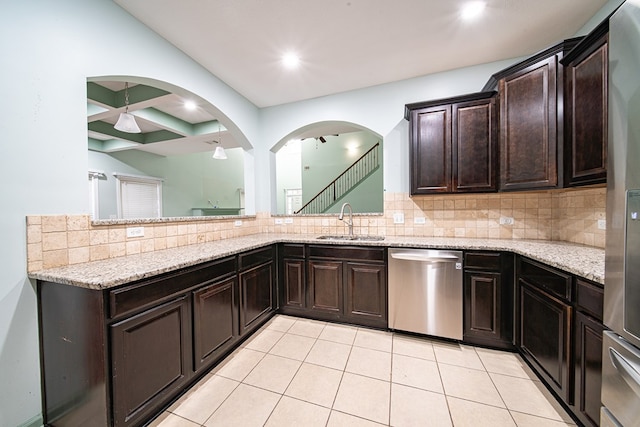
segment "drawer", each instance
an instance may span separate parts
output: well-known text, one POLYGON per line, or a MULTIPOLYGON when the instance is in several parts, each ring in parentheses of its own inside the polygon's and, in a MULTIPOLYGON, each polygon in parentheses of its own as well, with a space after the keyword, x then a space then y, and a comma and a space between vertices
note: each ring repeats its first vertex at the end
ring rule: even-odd
POLYGON ((236 262, 235 257, 229 257, 221 260, 186 268, 179 271, 145 280, 109 291, 109 309, 110 317, 114 318, 161 302, 188 289, 206 282, 236 273, 236 262))
POLYGON ((282 251, 281 252, 283 257, 290 258, 304 258, 305 254, 305 244, 283 244, 281 247, 282 251))
POLYGON ((585 280, 580 278, 576 278, 576 304, 578 309, 586 312, 602 322, 603 316, 603 308, 604 290, 602 286, 585 280))
POLYGON ((570 302, 572 298, 572 275, 523 257, 518 257, 518 278, 524 280, 530 284, 546 290, 546 291, 570 302))
POLYGON ((474 269, 494 271, 501 271, 501 253, 497 252, 464 252, 464 269, 474 269))
POLYGON ((239 255, 239 270, 243 271, 267 262, 271 262, 274 260, 273 251, 273 246, 269 246, 269 247, 257 249, 252 251, 246 252, 239 255))
POLYGON ((319 258, 328 258, 344 260, 359 260, 376 261, 385 262, 385 248, 372 248, 348 246, 329 245, 325 246, 317 246, 311 245, 309 248, 309 256, 319 258))

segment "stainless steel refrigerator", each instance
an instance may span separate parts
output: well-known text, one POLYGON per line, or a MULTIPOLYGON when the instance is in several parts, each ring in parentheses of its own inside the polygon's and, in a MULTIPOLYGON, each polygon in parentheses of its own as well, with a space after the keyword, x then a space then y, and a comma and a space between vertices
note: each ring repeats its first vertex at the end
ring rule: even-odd
POLYGON ((607 225, 604 323, 611 331, 605 331, 603 338, 603 369, 601 426, 640 426, 640 0, 627 0, 611 17, 609 23, 609 115, 607 197, 607 225))

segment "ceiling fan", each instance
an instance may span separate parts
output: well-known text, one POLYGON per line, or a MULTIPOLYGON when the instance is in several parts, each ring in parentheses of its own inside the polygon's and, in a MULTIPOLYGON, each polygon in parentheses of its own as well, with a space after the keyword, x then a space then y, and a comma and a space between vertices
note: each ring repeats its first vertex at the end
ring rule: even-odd
MULTIPOLYGON (((319 136, 315 137, 311 137, 303 138, 301 140, 309 139, 312 138, 316 140, 316 141, 320 141, 322 143, 326 143, 327 141, 325 137, 326 136, 319 136)), ((328 136, 339 136, 339 134, 333 134, 331 135, 325 135, 328 136)))

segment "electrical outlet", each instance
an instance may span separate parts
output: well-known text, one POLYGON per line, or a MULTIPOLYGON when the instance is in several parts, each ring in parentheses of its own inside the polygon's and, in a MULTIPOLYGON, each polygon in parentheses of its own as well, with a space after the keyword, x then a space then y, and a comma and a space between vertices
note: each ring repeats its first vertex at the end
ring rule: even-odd
POLYGON ((275 218, 275 224, 278 225, 282 225, 283 223, 283 219, 281 218, 275 218))
POLYGON ((242 226, 242 220, 237 220, 234 222, 234 226, 239 227, 237 226, 242 226))
POLYGON ((126 232, 127 237, 131 238, 138 237, 144 237, 144 227, 127 227, 126 232))
POLYGON ((424 217, 414 217, 414 224, 426 224, 426 218, 424 217))
POLYGON ((597 221, 597 225, 599 230, 606 230, 606 219, 601 219, 597 221))
POLYGON ((285 218, 285 224, 293 224, 294 220, 293 222, 293 218, 285 218))
POLYGON ((394 213, 393 216, 393 220, 394 224, 403 224, 404 222, 404 214, 402 213, 394 213))
POLYGON ((513 225, 514 223, 514 218, 512 217, 500 217, 499 222, 500 225, 513 225))

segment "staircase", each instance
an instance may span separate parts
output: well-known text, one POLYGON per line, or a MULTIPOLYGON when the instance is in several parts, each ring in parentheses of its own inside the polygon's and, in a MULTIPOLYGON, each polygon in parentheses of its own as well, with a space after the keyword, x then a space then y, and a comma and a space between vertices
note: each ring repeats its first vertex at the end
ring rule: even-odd
POLYGON ((323 213, 368 177, 380 166, 379 153, 379 149, 380 143, 378 142, 350 166, 315 196, 299 210, 294 214, 316 214, 323 213))

